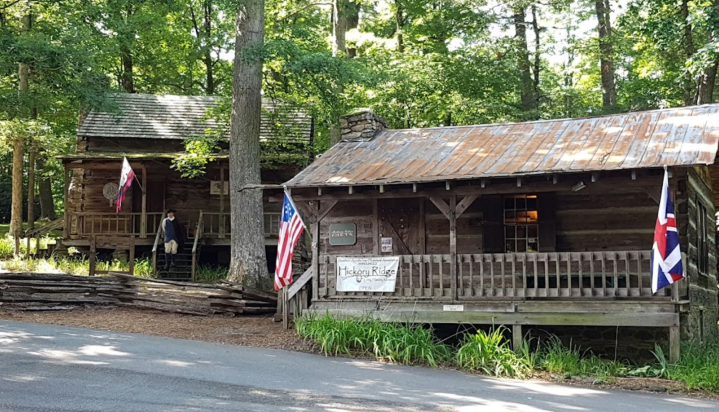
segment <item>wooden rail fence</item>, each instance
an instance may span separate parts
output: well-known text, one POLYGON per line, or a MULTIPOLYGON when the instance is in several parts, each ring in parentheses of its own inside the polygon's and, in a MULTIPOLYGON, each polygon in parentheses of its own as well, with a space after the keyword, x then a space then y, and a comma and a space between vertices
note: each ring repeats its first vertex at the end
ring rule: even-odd
POLYGON ((7 310, 57 310, 70 308, 77 305, 98 304, 154 309, 168 312, 198 315, 223 314, 268 314, 275 313, 277 309, 277 297, 275 293, 266 292, 227 282, 219 284, 206 284, 149 279, 113 273, 107 276, 98 276, 94 277, 57 274, 9 273, 0 275, 0 308, 7 310))

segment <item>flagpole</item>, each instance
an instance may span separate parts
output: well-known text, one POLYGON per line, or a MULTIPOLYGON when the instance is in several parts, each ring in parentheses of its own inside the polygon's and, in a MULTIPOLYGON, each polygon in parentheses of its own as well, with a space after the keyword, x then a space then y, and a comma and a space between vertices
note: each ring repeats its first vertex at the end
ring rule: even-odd
MULTIPOLYGON (((135 178, 137 179, 133 179, 134 181, 140 188, 143 193, 146 191, 139 181, 139 179, 135 178)), ((143 176, 146 172, 146 170, 144 167, 143 170, 143 176)), ((133 171, 134 173, 134 168, 133 171)), ((129 161, 128 162, 129 164, 129 161)), ((144 176, 143 177, 144 179, 144 176)))

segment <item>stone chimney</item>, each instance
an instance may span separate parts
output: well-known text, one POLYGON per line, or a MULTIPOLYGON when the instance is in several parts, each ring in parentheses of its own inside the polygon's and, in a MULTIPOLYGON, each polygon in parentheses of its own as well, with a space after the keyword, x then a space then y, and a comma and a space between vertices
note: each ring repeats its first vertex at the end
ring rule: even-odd
POLYGON ((354 142, 369 141, 373 139, 378 132, 387 128, 387 122, 378 116, 370 109, 359 109, 350 114, 344 116, 340 119, 341 135, 342 141, 354 142))

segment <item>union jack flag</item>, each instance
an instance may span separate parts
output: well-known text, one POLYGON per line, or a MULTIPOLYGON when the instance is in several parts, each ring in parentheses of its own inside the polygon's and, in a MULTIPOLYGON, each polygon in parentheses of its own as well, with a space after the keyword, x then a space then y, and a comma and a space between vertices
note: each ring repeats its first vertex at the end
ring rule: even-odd
POLYGON ((131 167, 126 157, 124 157, 118 193, 116 201, 116 213, 120 213, 122 204, 125 199, 127 192, 131 186, 135 176, 134 172, 131 167))
POLYGON ((292 282, 292 261, 295 247, 301 236, 304 230, 304 224, 297 210, 288 193, 285 192, 284 197, 281 222, 280 223, 278 246, 275 275, 274 288, 277 291, 291 284, 292 282))
POLYGON ((652 292, 655 293, 660 289, 680 280, 684 277, 679 240, 673 204, 669 194, 668 173, 665 167, 662 193, 659 208, 658 216, 655 228, 654 240, 651 258, 651 268, 652 292))

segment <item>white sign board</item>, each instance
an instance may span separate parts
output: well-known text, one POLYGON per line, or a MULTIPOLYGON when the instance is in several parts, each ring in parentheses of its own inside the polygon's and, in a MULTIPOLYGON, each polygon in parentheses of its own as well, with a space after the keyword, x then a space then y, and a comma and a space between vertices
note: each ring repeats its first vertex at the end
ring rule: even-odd
POLYGON ((336 261, 337 279, 337 291, 342 292, 394 292, 396 283, 397 275, 399 271, 399 256, 388 256, 386 257, 337 257, 336 261))

